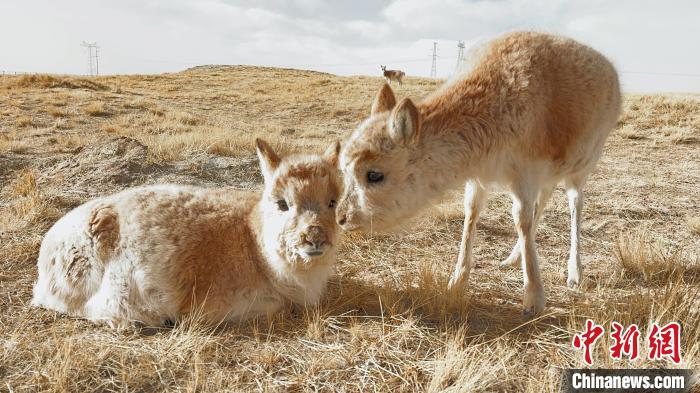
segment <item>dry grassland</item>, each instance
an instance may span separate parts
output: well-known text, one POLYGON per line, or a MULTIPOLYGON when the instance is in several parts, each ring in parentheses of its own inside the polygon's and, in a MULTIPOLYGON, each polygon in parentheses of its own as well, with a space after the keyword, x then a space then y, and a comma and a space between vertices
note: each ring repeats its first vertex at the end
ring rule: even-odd
MULTIPOLYGON (((46 76, 1 77, 0 92, 0 391, 371 391, 558 391, 560 368, 583 366, 581 354, 571 348, 571 339, 588 317, 610 329, 610 321, 638 325, 645 331, 650 322, 681 321, 683 362, 680 366, 644 360, 613 362, 607 355, 608 338, 601 339, 593 355, 597 367, 700 367, 700 97, 691 95, 627 96, 620 126, 609 138, 603 157, 587 188, 582 233, 582 254, 586 278, 580 290, 569 290, 565 284, 569 226, 565 197, 558 191, 544 216, 537 238, 548 303, 547 313, 530 322, 521 320, 522 273, 497 268, 516 240, 506 195, 493 195, 479 225, 474 253, 475 265, 468 294, 447 293, 446 282, 455 259, 463 220, 459 191, 452 193, 441 205, 431 209, 402 233, 344 236, 337 272, 322 303, 313 309, 292 308, 273 318, 211 329, 200 326, 195 317, 171 329, 115 332, 28 305, 36 272, 35 262, 43 233, 65 212, 94 196, 145 183, 174 182, 255 188, 261 185, 251 141, 262 136, 284 151, 318 150, 347 136, 369 111, 370 100, 382 79, 366 77, 342 77, 314 72, 252 67, 202 67, 176 74, 83 78, 46 76)), ((439 82, 408 77, 398 96, 421 97, 435 89, 439 82)))

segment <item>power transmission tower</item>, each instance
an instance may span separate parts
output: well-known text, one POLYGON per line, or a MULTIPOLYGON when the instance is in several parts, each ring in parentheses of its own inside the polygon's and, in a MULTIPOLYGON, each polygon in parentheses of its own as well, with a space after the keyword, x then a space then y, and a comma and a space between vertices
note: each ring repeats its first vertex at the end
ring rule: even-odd
POLYGON ((436 69, 437 49, 437 42, 433 42, 433 46, 432 63, 430 77, 432 78, 436 78, 436 69))
POLYGON ((465 42, 460 40, 457 45, 458 50, 457 59, 455 70, 458 70, 463 60, 464 56, 465 42))
POLYGON ((83 41, 81 46, 87 49, 88 57, 88 72, 90 76, 99 76, 99 52, 98 54, 99 47, 96 42, 90 43, 83 41))

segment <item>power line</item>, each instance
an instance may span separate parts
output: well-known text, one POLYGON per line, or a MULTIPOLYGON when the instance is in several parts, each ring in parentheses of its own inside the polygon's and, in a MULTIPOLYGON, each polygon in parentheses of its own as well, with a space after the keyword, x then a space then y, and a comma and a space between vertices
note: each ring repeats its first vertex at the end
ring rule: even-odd
MULTIPOLYGON (((253 65, 265 67, 280 67, 284 68, 307 67, 337 67, 354 66, 373 65, 377 64, 377 61, 366 61, 368 62, 346 63, 323 63, 313 64, 305 63, 283 64, 249 64, 253 65)), ((161 63, 183 65, 193 65, 216 64, 214 63, 204 61, 172 60, 129 57, 129 59, 138 60, 144 62, 161 63)), ((383 62, 390 63, 403 64, 408 63, 427 62, 431 61, 429 57, 424 58, 415 58, 405 59, 387 60, 383 62)), ((446 58, 453 58, 451 55, 446 58)), ((437 56, 441 58, 443 56, 437 56)))
POLYGON ((90 43, 83 41, 81 46, 87 49, 88 57, 88 72, 90 76, 99 76, 99 52, 98 54, 99 47, 96 42, 90 43))
MULTIPOLYGON (((457 45, 458 50, 457 56, 442 56, 437 54, 437 42, 434 42, 432 54, 422 58, 408 58, 392 60, 383 60, 383 62, 399 64, 408 63, 417 63, 431 61, 432 57, 431 73, 431 77, 436 77, 436 62, 438 57, 441 59, 457 59, 457 64, 464 60, 464 49, 459 45, 465 41, 459 41, 457 45)), ((372 65, 376 64, 376 60, 366 62, 343 63, 293 64, 259 64, 256 66, 271 67, 285 67, 289 68, 318 67, 343 67, 372 65)), ((96 42, 92 43, 83 42, 81 46, 88 49, 88 73, 91 75, 99 75, 99 47, 96 42)), ((126 56, 123 58, 144 62, 169 63, 171 64, 190 65, 206 64, 208 62, 185 60, 145 58, 126 56)), ((700 78, 700 74, 688 73, 658 72, 633 71, 619 70, 619 74, 632 74, 695 78, 700 78)), ((29 71, 24 71, 8 69, 1 69, 0 75, 23 74, 51 73, 53 72, 29 71)))
POLYGON ((437 42, 433 42, 433 46, 432 63, 430 77, 432 78, 436 78, 436 70, 437 50, 437 42))
POLYGON ((640 74, 649 75, 670 76, 692 77, 700 77, 700 74, 675 73, 668 73, 652 72, 648 72, 626 71, 619 71, 619 73, 628 74, 640 74))
MULTIPOLYGON (((287 67, 291 68, 296 67, 338 67, 351 66, 374 65, 378 63, 375 60, 370 62, 354 63, 346 63, 324 64, 293 64, 281 65, 281 67, 287 67)), ((422 59, 415 58, 417 59, 390 60, 383 61, 386 63, 395 64, 399 64, 419 62, 426 62, 431 60, 426 58, 422 59)))
MULTIPOLYGON (((346 63, 324 63, 310 64, 306 63, 286 64, 257 64, 257 66, 270 67, 284 67, 288 68, 315 67, 342 67, 355 66, 374 65, 377 61, 370 61, 366 62, 346 63)), ((457 59, 457 64, 464 60, 464 50, 458 50, 457 56, 442 56, 437 54, 434 42, 434 49, 432 54, 427 58, 416 58, 389 60, 383 60, 384 63, 393 63, 397 64, 412 63, 417 63, 431 61, 431 57, 436 64, 436 58, 445 59, 457 59)), ((126 57, 131 59, 146 62, 165 63, 187 65, 194 65, 209 64, 206 62, 198 61, 166 59, 159 59, 132 57, 126 57)), ((699 78, 700 74, 682 73, 649 72, 639 71, 619 71, 620 74, 640 74, 666 76, 688 77, 699 78)))
POLYGON ((459 68, 463 60, 465 45, 464 41, 459 40, 457 45, 458 51, 456 65, 455 70, 456 72, 459 68))

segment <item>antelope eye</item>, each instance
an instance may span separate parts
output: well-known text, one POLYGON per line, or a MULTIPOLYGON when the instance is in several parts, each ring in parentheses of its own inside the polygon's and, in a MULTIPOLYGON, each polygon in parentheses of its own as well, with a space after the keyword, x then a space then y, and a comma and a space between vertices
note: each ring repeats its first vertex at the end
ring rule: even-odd
POLYGON ((329 208, 335 208, 337 203, 336 200, 331 200, 329 204, 329 208))
POLYGON ((370 183, 377 183, 383 181, 384 177, 384 175, 380 172, 372 171, 368 171, 367 174, 367 181, 370 183))
POLYGON ((287 203, 284 199, 279 199, 281 200, 276 201, 277 206, 280 211, 288 211, 289 209, 289 207, 287 203))

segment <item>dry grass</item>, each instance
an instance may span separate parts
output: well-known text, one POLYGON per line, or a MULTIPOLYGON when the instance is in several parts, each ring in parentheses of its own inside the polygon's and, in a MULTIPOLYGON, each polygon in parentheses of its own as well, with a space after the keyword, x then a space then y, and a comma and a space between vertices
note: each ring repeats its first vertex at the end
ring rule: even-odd
POLYGON ((669 282, 674 282, 684 277, 694 280, 700 271, 700 265, 696 262, 687 261, 687 252, 681 248, 669 246, 665 246, 645 232, 636 232, 622 235, 618 241, 616 249, 616 255, 624 274, 629 277, 642 279, 646 285, 662 285, 669 282))
POLYGON ((58 130, 65 130, 69 129, 73 127, 73 124, 69 119, 65 118, 58 118, 53 122, 53 127, 58 130))
POLYGON ((177 112, 175 113, 171 113, 170 116, 171 119, 183 125, 190 126, 195 126, 200 124, 203 122, 198 117, 187 112, 177 112))
POLYGON ((30 127, 34 125, 34 122, 31 116, 21 116, 16 119, 16 123, 17 127, 30 127))
POLYGON ((23 139, 18 135, 17 130, 13 132, 5 133, 0 134, 0 153, 9 152, 16 153, 20 154, 28 150, 27 141, 23 139))
POLYGON ((82 109, 84 113, 90 116, 94 116, 98 117, 105 116, 109 114, 104 103, 105 102, 95 101, 97 102, 92 102, 87 105, 82 109))
POLYGON ((55 118, 64 118, 69 116, 68 112, 62 109, 58 108, 53 108, 49 110, 50 115, 55 118))
POLYGON ((635 130, 628 127, 622 127, 624 128, 617 130, 617 135, 625 139, 635 140, 648 139, 648 138, 643 135, 642 135, 635 130))
POLYGON ((696 234, 696 235, 700 235, 700 216, 696 217, 689 217, 687 221, 688 221, 688 225, 692 232, 696 234))
POLYGON ((165 111, 166 110, 161 107, 156 105, 152 105, 147 108, 148 112, 149 113, 154 116, 159 117, 164 117, 165 115, 165 111))
POLYGON ((678 128, 668 133, 670 137, 672 142, 676 144, 696 144, 700 143, 700 134, 691 128, 686 127, 682 128, 678 128))
POLYGON ((11 77, 3 78, 7 80, 2 86, 7 89, 45 88, 87 89, 92 90, 104 90, 109 87, 92 79, 68 76, 62 76, 38 74, 32 75, 24 75, 16 77, 11 77))
POLYGON ((88 143, 88 139, 84 135, 68 134, 60 135, 53 138, 50 138, 48 142, 53 145, 56 145, 57 149, 54 151, 63 153, 70 152, 74 152, 78 151, 88 143))
POLYGON ((17 198, 18 197, 26 197, 33 193, 37 192, 37 186, 36 175, 33 170, 25 170, 20 173, 13 183, 11 183, 9 188, 10 196, 17 198))
MULTIPOLYGON (((698 207, 700 178, 696 139, 700 131, 700 98, 691 95, 628 96, 619 129, 611 135, 599 166, 589 182, 582 233, 585 280, 581 290, 569 290, 564 283, 568 245, 568 211, 564 197, 556 194, 537 235, 549 308, 541 318, 524 324, 520 312, 522 279, 519 270, 496 267, 515 242, 508 198, 500 194, 492 198, 478 227, 474 252, 476 265, 467 294, 447 291, 446 283, 457 253, 462 221, 460 194, 455 192, 404 231, 393 234, 346 235, 340 251, 338 269, 321 304, 312 308, 291 307, 275 317, 211 329, 198 324, 196 316, 173 328, 115 332, 28 305, 41 236, 58 217, 90 197, 147 182, 182 181, 211 185, 237 185, 258 179, 251 142, 262 136, 284 151, 321 150, 334 140, 344 139, 365 115, 380 78, 342 77, 312 72, 249 67, 203 68, 175 74, 107 77, 87 80, 61 77, 10 78, 0 92, 1 108, 22 108, 0 116, 0 315, 0 386, 10 391, 460 391, 558 391, 560 368, 582 366, 581 354, 571 349, 571 338, 589 317, 609 328, 610 320, 647 327, 651 321, 683 323, 683 368, 700 367, 700 296, 698 207), (61 169, 81 164, 81 146, 100 146, 112 135, 130 136, 148 147, 147 170, 126 184, 108 179, 80 188, 73 177, 62 178, 61 169), (29 116, 37 124, 54 124, 51 128, 17 126, 17 116, 29 116), (58 102, 70 118, 55 115, 45 109, 58 102), (240 169, 228 171, 227 166, 240 163, 240 169)), ((644 360, 613 362, 603 349, 610 344, 605 337, 595 349, 596 367, 656 367, 672 365, 644 360)), ((398 96, 422 97, 438 87, 436 81, 409 77, 398 96)))

